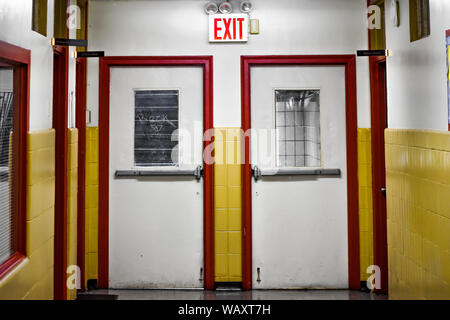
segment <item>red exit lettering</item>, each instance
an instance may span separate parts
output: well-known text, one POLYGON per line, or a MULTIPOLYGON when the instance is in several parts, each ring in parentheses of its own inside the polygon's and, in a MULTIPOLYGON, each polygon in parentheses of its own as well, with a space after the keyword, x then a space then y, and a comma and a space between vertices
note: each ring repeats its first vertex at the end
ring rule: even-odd
POLYGON ((243 28, 244 18, 214 18, 214 40, 243 40, 243 28))

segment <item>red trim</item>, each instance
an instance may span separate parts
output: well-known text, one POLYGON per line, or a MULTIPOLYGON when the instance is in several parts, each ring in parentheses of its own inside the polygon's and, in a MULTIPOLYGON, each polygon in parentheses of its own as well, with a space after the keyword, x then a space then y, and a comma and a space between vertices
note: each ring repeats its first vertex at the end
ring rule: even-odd
POLYGON ((66 284, 67 252, 67 202, 68 146, 68 49, 64 47, 55 47, 54 52, 53 97, 53 127, 56 131, 55 152, 55 220, 54 251, 54 300, 65 300, 67 295, 66 284))
POLYGON ((381 192, 381 188, 386 186, 385 155, 385 145, 384 132, 388 125, 386 119, 387 119, 386 108, 387 103, 386 98, 386 57, 369 57, 370 74, 371 96, 371 118, 372 168, 372 188, 373 210, 373 225, 374 247, 374 265, 378 265, 381 270, 381 288, 375 292, 386 294, 388 291, 388 264, 387 231, 386 198, 381 192))
MULTIPOLYGON (((69 47, 64 47, 54 46, 54 53, 53 88, 53 127, 55 131, 55 216, 54 226, 55 228, 54 243, 54 300, 66 300, 67 296, 66 283, 67 255, 67 208, 68 154, 68 70, 69 47), (62 108, 55 108, 59 105, 65 106, 62 108)), ((70 30, 66 27, 66 37, 70 39, 70 30)), ((70 0, 66 0, 66 7, 70 6, 70 0)), ((70 15, 67 12, 66 21, 70 15)))
POLYGON ((14 167, 19 168, 14 175, 14 194, 15 204, 14 202, 15 213, 18 221, 15 238, 17 239, 16 250, 26 256, 26 228, 27 176, 27 134, 29 127, 29 94, 30 87, 29 83, 30 75, 30 63, 16 67, 14 73, 14 87, 21 90, 14 91, 15 107, 15 111, 14 128, 18 128, 19 135, 14 137, 13 145, 14 147, 14 167))
POLYGON ((85 217, 85 192, 86 170, 86 98, 87 76, 87 62, 85 58, 78 58, 76 64, 76 126, 78 130, 78 181, 77 204, 77 263, 81 270, 81 289, 85 290, 85 228, 86 224, 85 217))
MULTIPOLYGON (((358 204, 357 127, 356 69, 356 59, 354 55, 308 55, 306 56, 241 56, 241 72, 242 126, 244 132, 251 128, 251 115, 250 70, 252 66, 303 65, 344 65, 346 72, 346 137, 347 149, 347 174, 348 222, 349 281, 349 289, 360 289, 359 224, 358 204)), ((243 255, 242 259, 243 273, 243 288, 249 291, 252 287, 252 231, 251 180, 252 174, 250 160, 250 138, 245 145, 245 161, 242 167, 242 192, 243 214, 242 220, 243 228, 243 255)))
MULTIPOLYGON (((86 165, 86 133, 87 85, 87 60, 84 58, 78 58, 76 62, 76 126, 78 130, 78 178, 77 205, 77 263, 81 271, 81 290, 85 290, 86 278, 85 266, 86 242, 86 236, 85 232, 86 228, 85 199, 86 165)), ((88 37, 88 0, 78 0, 83 6, 85 10, 84 31, 85 41, 88 37)))
POLYGON ((2 264, 0 266, 0 279, 1 279, 7 275, 12 271, 16 268, 15 267, 19 265, 26 257, 22 254, 18 252, 14 254, 7 260, 2 264))
POLYGON ((17 222, 13 237, 14 245, 16 252, 6 261, 0 265, 0 279, 7 275, 16 266, 26 257, 26 214, 27 192, 27 134, 29 125, 30 67, 30 63, 31 51, 19 47, 2 41, 0 41, 0 63, 9 65, 15 68, 13 77, 14 85, 18 90, 14 90, 14 131, 19 133, 13 136, 13 159, 14 163, 13 182, 12 193, 13 191, 13 213, 17 222))
POLYGON ((31 51, 22 48, 8 43, 6 42, 0 41, 0 58, 1 62, 11 65, 16 66, 22 64, 29 66, 30 63, 31 51))
MULTIPOLYGON (((204 132, 213 128, 213 58, 209 56, 185 56, 175 57, 165 56, 163 57, 106 57, 100 59, 99 76, 99 189, 99 254, 98 287, 107 289, 109 278, 109 133, 110 129, 109 125, 110 67, 139 66, 145 67, 154 66, 203 66, 204 94, 204 132)), ((214 182, 213 165, 204 163, 204 255, 205 289, 214 289, 214 193, 214 182)), ((205 147, 212 142, 204 142, 205 147)))

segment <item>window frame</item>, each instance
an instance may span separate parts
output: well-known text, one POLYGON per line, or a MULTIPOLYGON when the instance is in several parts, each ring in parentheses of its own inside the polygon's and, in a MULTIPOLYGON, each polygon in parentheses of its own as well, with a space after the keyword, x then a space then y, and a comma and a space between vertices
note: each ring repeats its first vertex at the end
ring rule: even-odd
POLYGON ((12 272, 26 257, 26 214, 27 192, 27 135, 29 124, 29 97, 30 61, 31 51, 2 41, 0 41, 0 63, 4 63, 14 67, 14 89, 18 87, 18 90, 14 90, 14 129, 19 133, 14 136, 13 144, 14 166, 16 174, 13 179, 12 188, 15 195, 14 200, 13 212, 16 220, 16 229, 14 234, 15 248, 15 253, 0 265, 0 280, 12 272))

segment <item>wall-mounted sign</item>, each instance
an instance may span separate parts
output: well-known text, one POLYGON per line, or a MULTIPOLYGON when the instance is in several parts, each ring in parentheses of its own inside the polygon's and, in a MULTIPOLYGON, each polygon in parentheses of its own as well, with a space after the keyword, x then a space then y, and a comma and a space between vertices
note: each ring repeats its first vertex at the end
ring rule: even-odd
POLYGON ((88 46, 88 42, 87 40, 71 39, 56 38, 52 38, 51 41, 51 45, 54 46, 71 46, 82 47, 86 47, 88 46))
POLYGON ((357 56, 361 56, 365 57, 370 56, 389 56, 389 50, 358 50, 357 52, 357 56))
POLYGON ((248 34, 249 18, 247 14, 219 14, 215 15, 209 15, 209 42, 248 42, 248 34))
POLYGON ((86 51, 84 52, 76 52, 76 57, 79 58, 97 58, 104 57, 104 51, 86 51))

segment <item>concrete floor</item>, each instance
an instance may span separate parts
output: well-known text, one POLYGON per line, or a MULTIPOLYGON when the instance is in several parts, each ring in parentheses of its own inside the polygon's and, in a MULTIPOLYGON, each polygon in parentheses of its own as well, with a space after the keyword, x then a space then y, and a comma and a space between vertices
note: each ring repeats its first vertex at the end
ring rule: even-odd
POLYGON ((227 291, 177 290, 99 290, 86 291, 83 295, 117 295, 117 300, 386 300, 388 296, 378 295, 357 291, 345 290, 264 290, 242 291, 235 290, 227 291))

